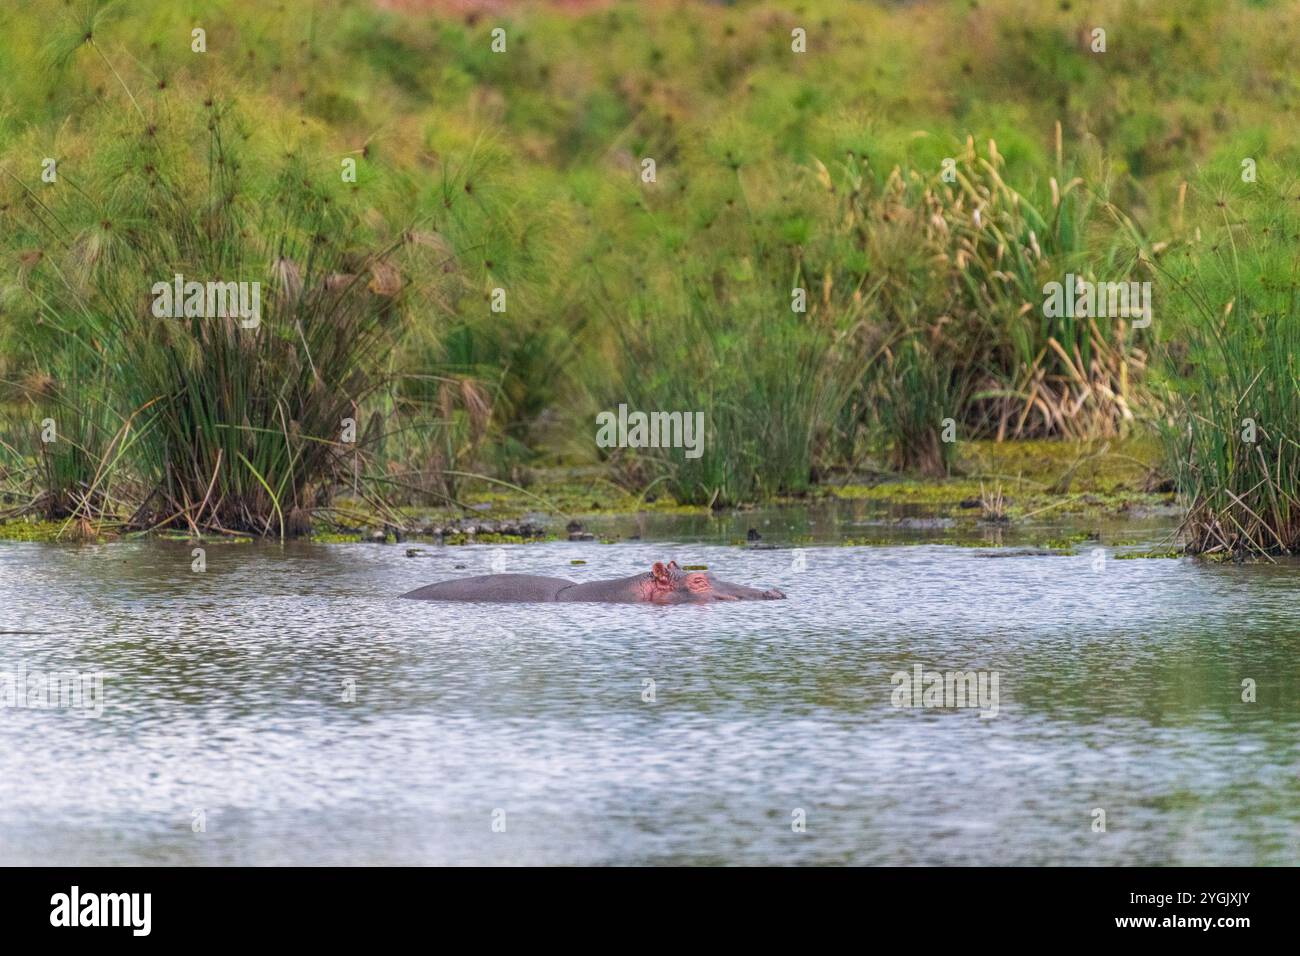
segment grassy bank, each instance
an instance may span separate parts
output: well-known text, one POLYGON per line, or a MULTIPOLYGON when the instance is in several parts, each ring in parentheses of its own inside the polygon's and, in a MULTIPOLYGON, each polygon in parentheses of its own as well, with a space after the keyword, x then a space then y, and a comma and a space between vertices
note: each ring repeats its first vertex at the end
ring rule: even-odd
MULTIPOLYGON (((646 521, 706 521, 711 528, 756 522, 758 512, 810 516, 857 504, 869 507, 882 531, 903 531, 914 526, 946 528, 943 544, 996 543, 1004 530, 1019 538, 1018 529, 1032 529, 1033 543, 1055 547, 1056 533, 1043 537, 1042 527, 1067 528, 1084 535, 1134 519, 1169 515, 1174 496, 1154 478, 1162 451, 1157 441, 1130 439, 1089 441, 1024 440, 967 442, 956 450, 952 461, 962 476, 939 479, 887 472, 844 475, 796 495, 722 509, 679 501, 661 487, 634 491, 613 482, 606 467, 545 467, 531 474, 528 490, 475 479, 466 480, 456 503, 436 506, 409 505, 380 511, 344 492, 334 504, 330 525, 319 524, 310 537, 323 543, 439 543, 447 545, 521 543, 570 538, 577 540, 619 540, 646 521)), ((52 541, 68 537, 65 523, 32 517, 0 523, 0 541, 52 541)), ((244 537, 159 530, 157 536, 239 542, 244 537)), ((140 533, 107 526, 90 537, 105 541, 140 533)), ((834 538, 834 544, 870 543, 857 533, 834 538)), ((744 544, 744 527, 735 543, 744 544)), ((784 546, 801 542, 781 539, 784 546)))
POLYGON ((1285 3, 1049 6, 1011 2, 883 5, 812 1, 793 14, 774 4, 601 5, 575 12, 531 4, 506 13, 389 9, 358 0, 277 11, 239 0, 193 14, 160 1, 111 6, 40 1, 0 18, 0 278, 0 517, 39 516, 69 534, 149 528, 279 536, 370 523, 398 527, 414 507, 467 512, 477 494, 548 498, 536 476, 588 469, 630 503, 718 508, 867 486, 862 474, 917 475, 974 498, 981 470, 966 451, 984 442, 1027 438, 1099 444, 1165 435, 1165 471, 1185 498, 1194 550, 1294 550, 1292 447, 1300 423, 1288 353, 1292 265, 1282 250, 1285 168, 1300 156, 1290 110, 1299 91, 1288 65, 1300 17, 1285 3), (595 414, 618 407, 703 413, 707 432, 698 458, 674 449, 597 447, 595 414), (231 317, 155 317, 151 289, 175 276, 261 283, 264 309, 254 329, 231 317), (1047 314, 1043 287, 1070 274, 1091 282, 1155 282, 1154 322, 1047 314), (1245 454, 1233 444, 1244 406, 1263 400, 1255 419, 1265 437, 1245 454), (791 49, 794 30, 806 31, 806 53, 791 49))

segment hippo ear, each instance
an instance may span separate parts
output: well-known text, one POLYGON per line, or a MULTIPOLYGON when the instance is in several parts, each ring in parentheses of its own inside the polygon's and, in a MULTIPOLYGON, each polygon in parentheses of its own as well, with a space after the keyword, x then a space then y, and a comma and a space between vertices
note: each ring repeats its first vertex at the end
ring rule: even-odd
POLYGON ((671 560, 668 565, 668 568, 672 570, 680 570, 680 566, 678 564, 675 560, 671 560))
POLYGON ((670 579, 670 571, 660 562, 656 562, 652 568, 652 574, 655 580, 662 584, 668 583, 670 579))

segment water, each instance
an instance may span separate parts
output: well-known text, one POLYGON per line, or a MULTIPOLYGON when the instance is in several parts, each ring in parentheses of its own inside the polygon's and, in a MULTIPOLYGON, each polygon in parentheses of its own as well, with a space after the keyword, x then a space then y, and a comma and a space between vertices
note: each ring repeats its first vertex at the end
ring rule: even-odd
MULTIPOLYGON (((1300 655, 1296 566, 1212 566, 1189 560, 1114 560, 1097 565, 1091 544, 1074 556, 935 544, 759 550, 728 546, 734 526, 687 521, 650 528, 660 540, 505 547, 508 570, 590 579, 636 573, 658 559, 707 564, 723 579, 786 590, 789 601, 669 607, 575 605, 443 605, 394 599, 421 583, 488 570, 494 547, 436 548, 409 559, 404 545, 208 545, 206 573, 191 572, 190 545, 158 541, 87 546, 0 543, 0 632, 0 656, 0 672, 104 671, 102 716, 28 708, 0 709, 0 864, 740 863, 971 864, 1294 864, 1300 861, 1300 655), (924 669, 998 672, 997 716, 966 708, 895 708, 892 674, 924 669), (1256 681, 1257 702, 1241 701, 1246 678, 1256 681), (802 810, 807 832, 791 829, 802 810)), ((776 544, 815 525, 824 541, 865 520, 857 510, 827 525, 795 511, 743 517, 776 544)))

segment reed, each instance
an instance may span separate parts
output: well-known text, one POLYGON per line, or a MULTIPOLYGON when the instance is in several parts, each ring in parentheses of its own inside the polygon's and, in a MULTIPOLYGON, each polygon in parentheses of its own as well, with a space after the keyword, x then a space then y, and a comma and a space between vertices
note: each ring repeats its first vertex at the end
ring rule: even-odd
POLYGON ((401 242, 367 247, 359 215, 302 155, 289 155, 267 176, 263 158, 245 158, 235 144, 245 139, 236 111, 194 94, 157 116, 119 112, 108 120, 120 128, 97 133, 122 145, 79 171, 65 170, 59 198, 47 198, 20 181, 14 218, 20 233, 40 242, 38 260, 25 277, 42 325, 59 332, 41 336, 50 348, 33 352, 33 363, 48 368, 67 411, 71 386, 89 382, 89 403, 78 410, 68 453, 41 452, 50 482, 85 482, 86 475, 123 462, 94 452, 108 444, 94 411, 102 406, 127 427, 130 475, 146 486, 130 522, 285 535, 305 530, 312 508, 327 497, 348 455, 347 422, 382 380, 383 360, 400 324, 401 242), (241 283, 261 289, 259 315, 212 314, 212 297, 184 318, 158 317, 156 306, 177 275, 199 282, 241 283), (97 447, 79 438, 96 433, 97 447))
POLYGON ((1259 183, 1217 186, 1210 183, 1193 192, 1193 204, 1206 220, 1217 213, 1220 224, 1200 230, 1171 253, 1163 271, 1164 290, 1182 320, 1164 341, 1172 419, 1164 430, 1167 465, 1188 508, 1183 528, 1189 552, 1239 557, 1300 551, 1300 343, 1300 261, 1295 244, 1300 222, 1286 198, 1296 191, 1292 184, 1280 189, 1259 183))
MULTIPOLYGON (((1070 273, 1097 281, 1148 280, 1166 241, 1218 225, 1218 207, 1179 205, 1177 187, 1192 164, 1266 155, 1280 168, 1300 158, 1300 137, 1277 119, 1276 88, 1285 81, 1296 10, 1283 5, 1181 3, 1118 11, 1112 35, 1130 37, 1098 59, 1079 30, 1080 12, 1002 0, 907 8, 811 0, 814 51, 794 55, 787 40, 797 18, 764 4, 610 5, 579 14, 530 5, 489 17, 381 9, 369 0, 306 0, 285 17, 233 0, 209 27, 210 55, 190 51, 191 13, 173 4, 35 1, 0 14, 0 455, 4 490, 48 513, 282 534, 341 491, 370 503, 459 500, 470 474, 519 483, 530 464, 580 465, 597 459, 591 415, 619 404, 707 412, 711 430, 701 459, 617 449, 606 461, 629 484, 715 505, 802 492, 829 474, 881 467, 943 476, 953 467, 945 422, 964 438, 1108 438, 1173 413, 1210 385, 1180 372, 1152 394, 1151 334, 1126 321, 1047 317, 1041 287, 1070 273), (267 294, 261 327, 151 316, 147 285, 177 273, 261 281, 267 294), (39 423, 76 411, 63 445, 41 445, 39 423), (491 53, 489 31, 500 22, 511 36, 509 55, 491 53), (59 157, 58 184, 37 180, 44 156, 59 157), (339 182, 342 156, 358 161, 358 183, 339 182), (357 442, 342 442, 343 419, 356 420, 357 442), (640 179, 646 158, 658 162, 657 181, 640 179), (791 310, 793 289, 806 291, 806 312, 791 310), (505 312, 488 307, 496 289, 509 295, 505 312)), ((1156 323, 1175 353, 1183 309, 1166 308, 1156 323)), ((1239 345, 1254 362, 1285 343, 1239 345)))

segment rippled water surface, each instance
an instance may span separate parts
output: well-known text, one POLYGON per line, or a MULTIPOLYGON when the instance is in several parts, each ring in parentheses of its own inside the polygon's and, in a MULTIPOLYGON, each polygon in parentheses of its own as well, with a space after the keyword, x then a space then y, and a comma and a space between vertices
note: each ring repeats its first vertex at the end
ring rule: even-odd
MULTIPOLYGON (((664 540, 504 547, 508 570, 589 580, 643 571, 656 559, 705 564, 726 580, 785 589, 790 600, 705 606, 461 605, 397 601, 402 591, 459 574, 487 573, 494 547, 426 548, 415 558, 401 545, 208 545, 206 573, 192 572, 190 545, 157 541, 89 546, 0 544, 0 673, 103 672, 102 715, 26 707, 0 708, 0 862, 30 864, 522 863, 1295 864, 1300 861, 1300 566, 1212 566, 1190 560, 1099 560, 1090 546, 1071 556, 932 544, 756 550, 718 544, 688 525, 653 529, 664 540), (923 669, 998 672, 997 716, 966 708, 896 708, 891 675, 923 669), (1245 679, 1255 681, 1257 701, 1242 702, 1245 679)), ((778 519, 764 540, 782 539, 778 519)))

